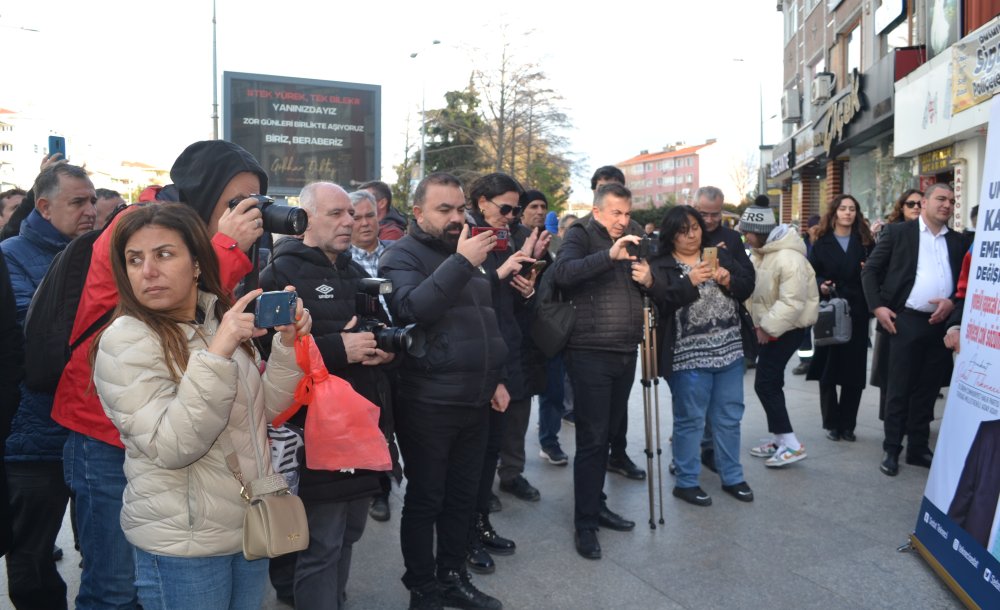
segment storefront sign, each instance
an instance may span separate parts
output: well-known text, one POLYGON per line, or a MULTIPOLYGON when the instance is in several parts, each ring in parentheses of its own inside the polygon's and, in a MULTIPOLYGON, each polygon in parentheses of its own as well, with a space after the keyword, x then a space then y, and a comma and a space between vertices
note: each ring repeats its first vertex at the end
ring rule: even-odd
POLYGON ((768 178, 772 180, 784 178, 783 175, 790 172, 794 163, 793 152, 793 140, 790 138, 775 146, 772 152, 772 159, 768 167, 768 178))
POLYGON ((919 174, 935 174, 943 171, 951 166, 951 160, 953 153, 953 145, 943 148, 926 152, 919 155, 919 174))
POLYGON ((906 0, 884 0, 880 6, 875 11, 875 18, 874 16, 876 34, 881 34, 890 28, 900 23, 906 16, 906 0))
POLYGON ((259 161, 269 175, 269 193, 280 195, 297 195, 306 184, 320 180, 338 183, 346 187, 354 181, 362 181, 378 175, 380 164, 380 86, 253 74, 224 72, 224 139, 244 147, 259 161))
POLYGON ((822 145, 828 155, 833 145, 843 138, 845 127, 853 121, 862 111, 861 98, 861 75, 856 69, 852 74, 847 94, 835 101, 830 107, 827 113, 817 121, 817 135, 822 137, 822 145))
POLYGON ((953 69, 952 102, 952 113, 958 113, 991 98, 1000 88, 1000 17, 997 17, 965 38, 953 45, 952 58, 953 69))
POLYGON ((965 228, 964 223, 965 193, 964 195, 965 179, 965 163, 960 161, 955 163, 953 171, 954 178, 953 183, 955 202, 953 210, 953 228, 957 231, 961 231, 965 228))

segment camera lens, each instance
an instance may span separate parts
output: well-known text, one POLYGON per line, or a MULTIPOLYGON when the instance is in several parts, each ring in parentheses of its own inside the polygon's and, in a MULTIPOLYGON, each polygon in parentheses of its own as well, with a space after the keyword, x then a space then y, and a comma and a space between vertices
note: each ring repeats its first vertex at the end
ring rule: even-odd
POLYGON ((422 330, 417 328, 416 324, 411 324, 405 327, 386 327, 374 331, 377 348, 390 353, 405 352, 415 357, 422 357, 424 353, 425 336, 422 330))
POLYGON ((309 221, 304 210, 295 207, 272 204, 262 208, 263 228, 266 232, 288 235, 301 235, 305 230, 309 221))

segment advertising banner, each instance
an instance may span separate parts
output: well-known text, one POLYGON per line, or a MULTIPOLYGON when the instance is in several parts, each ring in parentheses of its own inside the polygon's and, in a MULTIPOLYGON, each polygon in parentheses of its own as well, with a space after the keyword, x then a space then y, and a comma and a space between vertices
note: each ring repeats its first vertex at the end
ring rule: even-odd
POLYGON ((380 165, 380 86, 373 85, 227 72, 224 76, 224 138, 245 148, 255 156, 268 173, 270 195, 297 195, 303 186, 313 181, 331 181, 347 188, 356 183, 378 178, 380 165))
POLYGON ((961 350, 957 358, 931 469, 913 537, 914 546, 969 607, 998 608, 1000 603, 1000 513, 997 509, 1000 501, 1000 329, 1000 100, 999 96, 991 103, 984 176, 980 200, 980 208, 961 327, 961 350))
POLYGON ((952 113, 955 114, 972 107, 992 97, 1000 88, 1000 16, 989 22, 968 36, 953 45, 952 58, 952 113))

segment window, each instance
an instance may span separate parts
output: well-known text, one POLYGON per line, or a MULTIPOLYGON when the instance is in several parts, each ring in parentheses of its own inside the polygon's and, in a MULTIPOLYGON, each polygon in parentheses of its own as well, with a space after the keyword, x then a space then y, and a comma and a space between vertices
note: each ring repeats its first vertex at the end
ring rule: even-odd
POLYGON ((853 73, 854 70, 861 70, 862 52, 861 30, 860 25, 856 25, 845 37, 846 47, 846 54, 845 63, 846 69, 844 82, 846 82, 846 77, 853 73))
POLYGON ((688 164, 687 162, 688 167, 693 167, 695 163, 695 158, 693 157, 689 157, 688 160, 688 164))
POLYGON ((797 0, 790 0, 784 4, 784 42, 786 44, 793 38, 797 31, 798 27, 798 9, 797 0))
POLYGON ((628 172, 633 175, 643 175, 643 164, 638 164, 630 167, 628 172))
POLYGON ((674 162, 671 158, 671 160, 667 160, 661 161, 658 168, 662 171, 672 170, 674 167, 674 162))
POLYGON ((13 148, 12 144, 6 143, 2 143, 4 144, 0 144, 0 151, 11 151, 14 149, 13 148))
POLYGON ((690 174, 690 173, 686 175, 685 180, 686 183, 692 183, 693 181, 693 174, 690 174))
POLYGON ((645 163, 644 170, 646 172, 652 171, 653 169, 653 163, 645 163))
POLYGON ((803 13, 808 16, 816 6, 820 5, 820 0, 805 0, 805 5, 803 13))

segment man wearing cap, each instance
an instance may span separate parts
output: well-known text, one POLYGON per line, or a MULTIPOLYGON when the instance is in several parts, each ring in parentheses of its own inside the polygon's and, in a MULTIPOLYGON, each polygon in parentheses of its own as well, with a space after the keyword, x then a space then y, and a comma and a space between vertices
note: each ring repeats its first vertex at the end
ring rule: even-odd
MULTIPOLYGON (((70 432, 63 451, 64 478, 76 497, 76 513, 81 551, 84 561, 76 609, 137 607, 132 548, 125 539, 119 521, 126 481, 123 469, 125 453, 118 431, 105 414, 93 387, 89 353, 95 333, 74 350, 59 383, 51 416, 70 432)), ((245 252, 263 234, 261 213, 249 195, 267 193, 267 175, 251 154, 233 143, 216 140, 197 142, 184 149, 169 172, 174 184, 159 191, 160 198, 175 197, 196 210, 213 235, 212 244, 219 261, 222 285, 231 290, 253 268, 245 252), (228 203, 234 199, 242 200, 231 210, 228 203)), ((118 294, 111 273, 109 244, 116 222, 129 212, 128 208, 114 218, 93 246, 93 255, 69 341, 76 342, 118 303, 118 294)))
POLYGON ((801 343, 805 330, 817 320, 819 295, 814 271, 807 259, 805 244, 795 226, 777 224, 767 196, 762 194, 744 212, 738 225, 752 249, 752 261, 756 270, 755 288, 750 300, 750 311, 761 346, 758 357, 754 388, 767 416, 768 428, 774 437, 749 451, 754 457, 766 458, 765 466, 779 468, 806 458, 806 451, 794 434, 788 415, 783 389, 785 367, 801 343))

